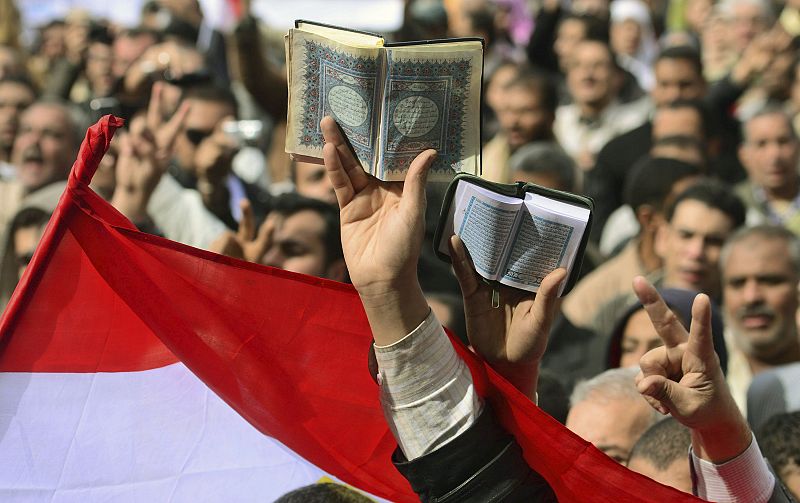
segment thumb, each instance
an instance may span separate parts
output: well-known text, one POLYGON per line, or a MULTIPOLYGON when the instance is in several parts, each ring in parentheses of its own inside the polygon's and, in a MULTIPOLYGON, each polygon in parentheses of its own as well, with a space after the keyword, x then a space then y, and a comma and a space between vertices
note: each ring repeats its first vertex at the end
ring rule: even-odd
POLYGON ((469 297, 478 289, 479 285, 470 260, 463 242, 458 235, 452 235, 449 241, 449 246, 453 269, 463 295, 465 298, 469 297))
POLYGON ((425 189, 428 173, 431 166, 437 155, 436 151, 432 149, 428 149, 419 154, 411 164, 405 178, 403 189, 403 195, 401 205, 407 209, 411 206, 418 208, 424 208, 426 201, 425 189))
POLYGON ((661 375, 651 375, 642 379, 636 383, 637 389, 653 408, 663 414, 672 414, 675 416, 682 416, 684 412, 684 405, 687 401, 686 393, 689 391, 679 384, 661 375))

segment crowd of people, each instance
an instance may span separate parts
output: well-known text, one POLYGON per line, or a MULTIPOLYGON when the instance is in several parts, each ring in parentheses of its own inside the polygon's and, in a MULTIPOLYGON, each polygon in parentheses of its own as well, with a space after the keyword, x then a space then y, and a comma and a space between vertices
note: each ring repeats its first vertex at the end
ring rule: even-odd
MULTIPOLYGON (((499 308, 492 308, 485 286, 474 278, 462 243, 452 241, 453 267, 436 259, 431 241, 446 186, 425 182, 425 167, 435 153, 422 152, 404 186, 380 183, 359 171, 332 121, 324 122, 325 166, 294 160, 284 153, 287 101, 282 34, 260 23, 244 1, 237 23, 228 34, 208 25, 197 0, 152 0, 144 3, 139 26, 119 26, 77 10, 37 28, 34 44, 24 44, 15 1, 0 0, 0 308, 4 307, 30 259, 59 198, 87 126, 108 112, 126 119, 92 182, 92 188, 145 232, 248 261, 353 284, 362 297, 376 341, 375 352, 387 418, 400 446, 398 468, 412 480, 421 476, 414 461, 454 447, 469 460, 451 468, 467 474, 509 460, 496 454, 504 439, 439 327, 443 324, 494 365, 514 385, 567 427, 628 468, 687 492, 727 501, 782 501, 800 497, 800 175, 800 2, 759 0, 406 0, 402 27, 386 38, 397 41, 472 36, 485 39, 482 109, 482 177, 497 182, 525 181, 589 196, 596 202, 591 235, 578 284, 563 300, 552 295, 564 274, 552 273, 536 299, 503 290, 499 308), (478 457, 468 443, 453 438, 498 438, 478 457), (744 460, 746 474, 730 483, 723 464, 744 460)), ((527 472, 510 493, 545 501, 552 496, 546 483, 527 472)), ((452 490, 429 478, 429 499, 452 490)))

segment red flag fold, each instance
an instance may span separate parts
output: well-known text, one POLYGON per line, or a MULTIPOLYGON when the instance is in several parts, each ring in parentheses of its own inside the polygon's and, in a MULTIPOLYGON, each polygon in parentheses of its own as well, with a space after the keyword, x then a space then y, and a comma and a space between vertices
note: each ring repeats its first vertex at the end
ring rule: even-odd
MULTIPOLYGON (((0 372, 111 372, 153 369, 181 361, 225 401, 260 431, 277 439, 320 468, 365 491, 395 501, 416 501, 406 482, 389 462, 395 443, 383 417, 376 386, 368 373, 366 362, 371 333, 357 294, 351 286, 235 260, 140 232, 120 213, 87 187, 121 120, 107 115, 88 131, 65 191, 34 258, 0 322, 0 372)), ((516 435, 524 449, 526 460, 549 481, 561 501, 694 501, 698 500, 625 469, 546 415, 468 350, 456 347, 473 372, 479 392, 490 399, 503 425, 516 435)))

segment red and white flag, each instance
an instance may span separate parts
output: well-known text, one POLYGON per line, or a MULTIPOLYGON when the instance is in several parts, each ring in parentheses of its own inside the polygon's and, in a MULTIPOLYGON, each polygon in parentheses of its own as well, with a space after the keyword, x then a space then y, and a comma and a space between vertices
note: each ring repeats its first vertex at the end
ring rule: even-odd
MULTIPOLYGON (((328 474, 372 494, 397 502, 416 500, 407 483, 391 465, 389 457, 396 444, 382 416, 377 390, 366 364, 371 335, 358 296, 351 286, 234 260, 140 232, 116 210, 89 189, 88 184, 121 120, 107 116, 89 130, 63 195, 33 259, 0 321, 0 501, 267 501, 328 474)), ((549 481, 561 501, 697 501, 693 498, 626 470, 546 415, 469 351, 456 347, 471 368, 478 391, 490 401, 504 426, 518 437, 527 461, 549 481)))

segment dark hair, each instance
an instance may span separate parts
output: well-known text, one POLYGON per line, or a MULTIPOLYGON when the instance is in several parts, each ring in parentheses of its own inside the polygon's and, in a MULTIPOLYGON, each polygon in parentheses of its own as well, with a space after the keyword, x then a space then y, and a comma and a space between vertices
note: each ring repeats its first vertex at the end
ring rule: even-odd
POLYGON ((609 32, 608 23, 593 15, 582 13, 568 13, 561 18, 558 24, 558 29, 564 23, 568 21, 578 21, 584 25, 586 39, 599 40, 608 42, 609 38, 609 32))
POLYGON ((533 92, 538 96, 541 106, 549 113, 554 116, 558 103, 558 91, 553 79, 543 72, 527 66, 520 68, 514 78, 505 85, 503 89, 510 89, 516 87, 520 87, 533 92))
POLYGON ((7 75, 0 79, 0 85, 7 83, 11 83, 26 87, 34 96, 35 100, 38 96, 38 91, 34 83, 27 77, 23 75, 16 74, 14 75, 7 75))
POLYGON ((287 493, 275 500, 275 503, 370 503, 372 500, 345 486, 334 483, 325 482, 307 485, 287 493))
POLYGON ((562 190, 575 191, 577 182, 576 167, 571 157, 554 141, 535 141, 522 146, 512 155, 508 162, 512 171, 519 171, 529 174, 542 174, 553 175, 558 181, 562 190))
POLYGON ((99 43, 105 45, 112 45, 114 40, 112 33, 106 25, 98 23, 92 23, 89 28, 88 39, 89 43, 99 43))
MULTIPOLYGON (((687 108, 696 111, 701 120, 701 127, 706 139, 711 138, 714 134, 716 127, 712 115, 702 100, 684 99, 679 99, 670 102, 661 107, 661 109, 675 110, 687 108)), ((658 114, 658 110, 654 113, 658 114)))
POLYGON ((688 45, 679 45, 668 47, 661 51, 657 57, 654 65, 663 60, 670 59, 681 60, 689 62, 699 77, 703 79, 703 65, 700 53, 696 48, 688 45))
POLYGON ((666 216, 667 221, 671 221, 674 215, 675 209, 683 202, 689 200, 693 200, 701 202, 706 206, 720 211, 729 217, 733 222, 732 228, 735 229, 741 226, 745 222, 746 211, 745 207, 741 200, 735 195, 729 185, 718 180, 706 178, 694 184, 679 194, 667 209, 666 216))
POLYGON ((635 211, 643 205, 650 205, 657 211, 661 212, 674 184, 684 178, 701 175, 700 168, 691 164, 674 159, 646 157, 635 163, 626 179, 623 191, 625 201, 635 211))
POLYGON ((210 83, 203 83, 186 88, 183 92, 180 99, 181 103, 188 99, 193 99, 201 101, 207 101, 229 105, 234 110, 234 116, 238 116, 238 103, 234 94, 229 88, 210 83))
POLYGON ((800 411, 776 414, 765 422, 759 431, 758 442, 764 457, 768 460, 779 476, 784 476, 784 470, 793 466, 800 467, 800 411))
POLYGON ((669 417, 653 425, 641 436, 632 449, 628 463, 636 457, 640 457, 650 462, 659 470, 666 470, 676 461, 687 459, 687 453, 691 444, 691 431, 674 418, 669 417))
POLYGON ((19 211, 14 217, 9 224, 9 235, 12 236, 20 229, 44 226, 49 220, 52 214, 39 207, 27 207, 19 211))
POLYGON ((274 199, 273 211, 287 217, 306 210, 314 211, 324 220, 325 232, 323 239, 326 255, 326 266, 338 260, 343 258, 340 229, 339 212, 334 206, 319 200, 302 196, 295 193, 284 193, 274 199))

